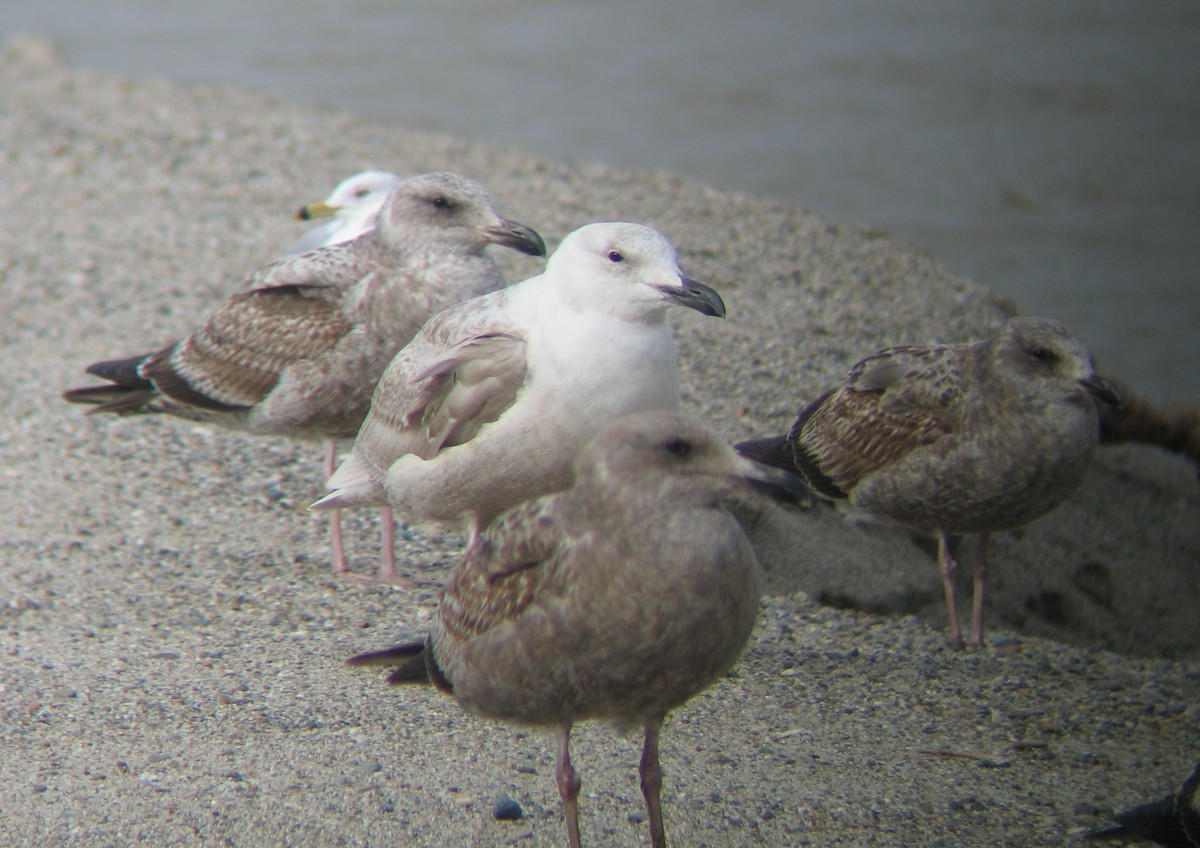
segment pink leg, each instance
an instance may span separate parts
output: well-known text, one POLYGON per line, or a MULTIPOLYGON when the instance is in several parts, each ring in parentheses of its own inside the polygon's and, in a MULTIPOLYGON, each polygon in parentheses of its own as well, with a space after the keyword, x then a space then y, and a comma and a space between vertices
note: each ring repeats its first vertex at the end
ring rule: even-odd
POLYGON ((481 535, 483 529, 477 520, 474 519, 470 521, 468 528, 468 538, 466 546, 464 550, 464 554, 474 549, 481 535))
POLYGON ((556 780, 563 803, 570 848, 580 848, 580 834, 578 820, 578 796, 581 786, 581 780, 571 765, 569 751, 569 739, 571 726, 567 725, 558 731, 560 748, 556 771, 556 780))
POLYGON ((379 579, 391 581, 395 579, 395 555, 394 551, 395 539, 394 519, 392 509, 388 506, 380 509, 379 514, 381 530, 381 564, 379 574, 379 579))
POLYGON ((938 549, 938 566, 943 586, 949 621, 949 641, 956 647, 962 645, 962 637, 959 629, 954 584, 954 576, 957 569, 957 564, 949 551, 949 535, 944 532, 939 532, 938 549))
POLYGON ((642 791, 646 805, 650 830, 652 848, 666 848, 665 832, 663 820, 660 794, 662 781, 662 772, 659 759, 658 739, 662 723, 662 717, 657 717, 646 722, 643 753, 639 769, 642 791))
MULTIPOLYGON (((340 518, 340 509, 333 509, 329 511, 330 521, 332 571, 336 574, 344 574, 348 569, 343 546, 340 518)), ((326 482, 334 473, 336 456, 336 441, 329 438, 326 442, 324 458, 324 478, 326 482)))
POLYGON ((968 644, 974 647, 981 647, 983 643, 983 623, 985 586, 987 574, 987 551, 990 538, 990 533, 982 533, 980 537, 974 563, 973 571, 974 587, 972 624, 968 644))

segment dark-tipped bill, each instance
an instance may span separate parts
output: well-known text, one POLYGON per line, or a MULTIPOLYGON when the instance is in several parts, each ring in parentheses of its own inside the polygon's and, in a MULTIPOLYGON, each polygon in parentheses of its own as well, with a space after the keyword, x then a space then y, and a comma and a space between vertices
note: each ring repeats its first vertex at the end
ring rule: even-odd
POLYGON ((518 223, 506 220, 502 220, 500 224, 488 228, 485 232, 486 237, 493 243, 514 249, 523 253, 534 256, 544 256, 546 251, 544 241, 536 231, 518 223))
POLYGON ((299 220, 307 220, 334 216, 339 211, 340 207, 329 206, 325 201, 317 201, 303 206, 296 212, 294 217, 299 220))
POLYGON ((1078 381, 1089 393, 1096 400, 1109 406, 1118 407, 1122 406, 1122 401, 1119 390, 1109 381, 1099 376, 1095 376, 1078 381))
POLYGON ((791 503, 810 503, 813 497, 812 492, 799 475, 795 472, 769 466, 741 455, 747 471, 739 477, 752 490, 766 495, 776 500, 791 503))
POLYGON ((704 315, 724 318, 726 314, 726 307, 721 297, 714 289, 685 277, 681 277, 679 286, 662 285, 654 287, 672 300, 682 305, 695 310, 704 315))

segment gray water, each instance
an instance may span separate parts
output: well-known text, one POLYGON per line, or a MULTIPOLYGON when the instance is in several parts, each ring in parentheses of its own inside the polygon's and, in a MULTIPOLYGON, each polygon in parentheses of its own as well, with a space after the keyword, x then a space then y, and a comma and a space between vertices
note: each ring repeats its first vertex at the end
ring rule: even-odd
POLYGON ((1200 166, 1200 5, 1193 0, 873 0, 671 0, 502 4, 487 0, 313 2, 309 0, 5 0, 0 34, 22 29, 57 40, 76 66, 195 82, 230 81, 425 129, 514 144, 548 155, 684 173, 723 188, 771 196, 843 221, 870 224, 941 257, 952 267, 1014 298, 1024 312, 1063 319, 1081 334, 1106 366, 1155 398, 1197 399, 1200 393, 1200 166))

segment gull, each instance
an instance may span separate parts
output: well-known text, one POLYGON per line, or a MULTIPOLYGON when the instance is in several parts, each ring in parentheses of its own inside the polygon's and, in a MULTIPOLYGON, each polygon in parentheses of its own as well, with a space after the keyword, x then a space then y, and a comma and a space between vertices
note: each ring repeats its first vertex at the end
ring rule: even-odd
POLYGON ((1177 792, 1157 801, 1146 803, 1118 813, 1111 817, 1118 826, 1086 834, 1085 838, 1092 841, 1119 839, 1148 840, 1170 848, 1200 848, 1200 761, 1177 792))
POLYGON ((389 683, 430 682, 454 696, 467 713, 511 723, 553 728, 558 741, 557 784, 563 803, 570 846, 579 847, 578 802, 581 781, 570 760, 569 739, 573 723, 590 719, 609 720, 621 730, 642 727, 645 741, 639 770, 653 846, 665 846, 658 740, 665 715, 714 683, 731 668, 744 649, 756 619, 760 595, 760 569, 754 553, 736 518, 721 505, 725 496, 759 488, 787 498, 800 484, 794 475, 742 458, 703 423, 680 414, 662 411, 637 413, 610 424, 577 458, 573 488, 519 505, 498 518, 463 555, 444 590, 430 633, 424 639, 349 659, 350 665, 400 665, 388 678, 389 683))
MULTIPOLYGON (((404 178, 389 171, 367 170, 351 176, 340 182, 324 200, 307 203, 295 213, 297 220, 331 219, 311 229, 293 243, 285 255, 292 256, 351 240, 376 227, 380 211, 391 192, 404 178)), ((379 518, 383 541, 381 578, 392 579, 395 573, 393 549, 394 520, 390 506, 380 507, 379 518)), ((324 480, 333 473, 336 462, 336 439, 326 440, 323 465, 324 480)), ((341 548, 341 530, 340 515, 335 512, 330 515, 331 536, 341 548)), ((344 567, 345 557, 334 555, 334 570, 344 567)))
POLYGON ((325 200, 304 204, 295 215, 296 219, 305 220, 328 218, 332 219, 309 230, 289 247, 286 255, 298 255, 320 247, 337 244, 351 240, 376 226, 378 215, 391 190, 402 181, 402 177, 387 171, 368 170, 354 175, 340 182, 325 200))
POLYGON ((676 347, 666 314, 670 305, 683 305, 707 315, 724 317, 725 307, 717 292, 686 277, 678 266, 674 249, 661 233, 634 223, 600 223, 584 226, 566 237, 548 261, 544 273, 504 289, 456 305, 435 316, 393 360, 382 375, 351 454, 327 482, 331 491, 312 508, 387 504, 412 518, 467 523, 472 545, 483 527, 502 511, 532 497, 566 488, 571 482, 571 464, 582 447, 608 423, 624 415, 648 409, 679 409, 680 389, 676 347))
POLYGON ((1051 511, 1080 485, 1098 444, 1098 402, 1116 404, 1120 399, 1111 384, 1097 375, 1089 353, 1064 324, 1046 319, 1019 317, 1007 321, 992 338, 967 344, 892 347, 860 361, 844 379, 802 409, 788 435, 741 443, 736 447, 747 456, 797 470, 820 497, 844 501, 864 516, 903 524, 938 536, 938 562, 949 618, 950 642, 961 645, 953 582, 956 565, 949 548, 951 534, 980 533, 974 565, 974 603, 969 645, 983 644, 983 606, 988 538, 993 531, 1019 527, 1051 511))
MULTIPOLYGON (((392 357, 435 312, 458 301, 500 288, 504 283, 500 270, 483 249, 492 243, 543 256, 544 243, 534 230, 500 217, 481 185, 453 174, 437 173, 409 178, 393 189, 381 214, 378 228, 349 242, 278 261, 254 273, 186 338, 152 353, 93 364, 86 371, 111 382, 67 391, 66 400, 97 405, 93 411, 126 414, 164 413, 255 433, 324 439, 326 443, 326 475, 332 470, 335 439, 354 437, 367 412, 375 383, 392 357)), ((337 514, 331 517, 333 571, 347 572, 337 514)), ((382 577, 394 576, 390 545, 385 545, 382 577)))

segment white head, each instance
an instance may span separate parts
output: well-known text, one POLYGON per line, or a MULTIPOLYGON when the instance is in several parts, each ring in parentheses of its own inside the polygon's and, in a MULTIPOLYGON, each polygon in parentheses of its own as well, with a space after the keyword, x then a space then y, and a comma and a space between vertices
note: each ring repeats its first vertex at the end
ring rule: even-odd
POLYGON ((717 292, 688 278, 679 268, 674 248, 661 233, 639 224, 616 222, 585 225, 568 235, 548 261, 546 275, 553 280, 567 302, 592 304, 600 302, 610 305, 615 312, 631 317, 660 318, 669 305, 682 305, 710 316, 725 317, 725 305, 717 292))
POLYGON ((393 173, 384 171, 365 171, 350 177, 338 184, 324 202, 336 210, 361 210, 376 213, 383 204, 389 191, 402 181, 401 177, 393 173))
POLYGON ((305 205, 298 212, 296 217, 304 220, 333 216, 343 219, 353 219, 362 223, 365 230, 371 227, 390 190, 402 181, 401 177, 393 173, 384 171, 364 171, 348 178, 339 183, 325 200, 305 205))

